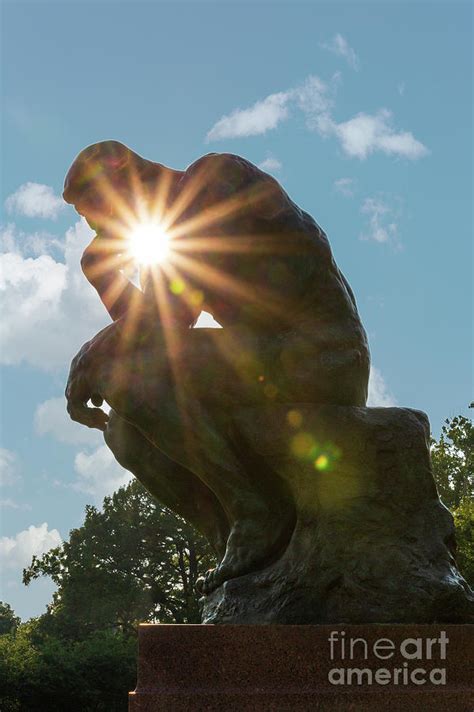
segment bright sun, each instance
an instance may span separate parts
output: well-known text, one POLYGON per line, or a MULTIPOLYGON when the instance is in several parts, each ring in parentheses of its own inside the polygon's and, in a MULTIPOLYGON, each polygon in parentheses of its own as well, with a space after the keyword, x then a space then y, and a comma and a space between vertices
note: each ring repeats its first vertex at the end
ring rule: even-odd
POLYGON ((170 239, 168 234, 160 224, 156 222, 148 222, 146 223, 140 223, 132 229, 129 239, 130 245, 130 253, 139 263, 147 265, 161 263, 168 257, 170 249, 170 239))

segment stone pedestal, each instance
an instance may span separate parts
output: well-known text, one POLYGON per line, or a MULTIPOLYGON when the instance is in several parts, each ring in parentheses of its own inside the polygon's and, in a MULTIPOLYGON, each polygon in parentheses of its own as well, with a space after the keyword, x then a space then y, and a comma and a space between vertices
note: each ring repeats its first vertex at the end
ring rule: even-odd
POLYGON ((474 625, 376 625, 284 625, 259 626, 255 625, 141 625, 139 633, 138 681, 136 690, 130 694, 129 712, 279 712, 348 711, 364 712, 368 710, 399 712, 471 712, 474 708, 474 677, 472 667, 474 656, 474 625))

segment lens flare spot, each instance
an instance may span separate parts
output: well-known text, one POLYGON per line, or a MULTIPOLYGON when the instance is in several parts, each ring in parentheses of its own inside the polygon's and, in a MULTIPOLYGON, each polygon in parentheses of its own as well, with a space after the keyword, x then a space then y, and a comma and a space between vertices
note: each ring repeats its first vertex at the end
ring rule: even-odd
POLYGON ((158 264, 163 262, 168 258, 170 250, 170 239, 168 234, 159 222, 144 222, 136 225, 131 231, 129 238, 129 250, 134 259, 140 263, 146 265, 158 264))
POLYGON ((203 303, 204 299, 204 296, 202 291, 198 290, 193 290, 189 296, 189 300, 191 304, 195 306, 199 306, 203 303))
POLYGON ((185 290, 186 286, 184 281, 180 278, 176 278, 171 281, 170 286, 170 290, 173 294, 178 295, 182 294, 185 290))
POLYGON ((266 396, 267 397, 271 399, 275 398, 278 392, 278 388, 273 384, 269 383, 264 386, 264 392, 266 396))
POLYGON ((291 443, 291 450, 295 456, 301 459, 307 459, 311 452, 315 444, 312 435, 308 433, 300 432, 293 437, 291 443))
POLYGON ((318 456, 314 462, 315 468, 321 471, 324 471, 328 469, 330 462, 328 456, 324 454, 322 454, 318 456))
POLYGON ((287 420, 289 425, 293 428, 298 428, 302 425, 303 419, 301 412, 295 409, 293 409, 288 411, 287 416, 287 420))

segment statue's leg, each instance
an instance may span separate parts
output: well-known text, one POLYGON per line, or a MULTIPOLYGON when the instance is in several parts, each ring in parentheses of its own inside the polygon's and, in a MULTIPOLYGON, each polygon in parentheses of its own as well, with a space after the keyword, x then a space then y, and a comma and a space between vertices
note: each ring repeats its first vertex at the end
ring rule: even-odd
POLYGON ((231 415, 216 414, 195 402, 188 406, 188 423, 182 433, 181 446, 167 431, 167 424, 172 421, 172 410, 168 399, 166 410, 168 416, 158 423, 153 436, 157 442, 163 442, 168 453, 185 463, 215 494, 225 511, 230 524, 230 531, 224 557, 218 566, 207 574, 202 587, 206 594, 227 580, 250 572, 255 569, 269 564, 279 555, 291 536, 295 520, 293 500, 286 485, 261 457, 251 451, 233 427, 231 415))
POLYGON ((104 435, 105 441, 119 463, 126 469, 133 473, 153 497, 186 520, 205 536, 220 558, 224 555, 229 531, 228 521, 221 505, 211 490, 193 473, 168 457, 153 445, 132 425, 124 420, 112 410, 104 435))
MULTIPOLYGON (((209 572, 203 586, 204 592, 208 592, 228 579, 243 575, 272 561, 279 553, 290 537, 294 522, 293 502, 286 490, 284 483, 259 459, 229 441, 229 431, 224 427, 221 419, 219 425, 199 403, 188 403, 185 416, 181 411, 183 404, 177 405, 172 387, 167 392, 163 387, 154 416, 135 419, 142 433, 173 461, 179 463, 182 471, 192 471, 201 482, 204 489, 212 491, 222 507, 230 526, 230 530, 223 559, 215 570, 209 572)), ((185 499, 191 497, 185 486, 179 496, 185 499)), ((181 509, 184 517, 192 523, 192 517, 181 509)), ((137 469, 142 483, 144 472, 137 469)))
MULTIPOLYGON (((225 555, 216 570, 210 574, 204 588, 210 590, 228 579, 244 574, 269 562, 279 553, 290 537, 294 523, 294 507, 285 485, 262 461, 247 451, 232 434, 231 404, 234 399, 245 400, 245 387, 221 353, 222 332, 209 335, 208 330, 195 329, 173 337, 179 342, 172 365, 167 358, 166 341, 157 336, 152 346, 140 347, 123 355, 113 363, 105 363, 97 369, 97 384, 99 392, 123 418, 133 425, 151 442, 172 461, 193 472, 216 497, 225 512, 230 528, 225 555)), ((184 487, 183 497, 189 497, 184 487)))

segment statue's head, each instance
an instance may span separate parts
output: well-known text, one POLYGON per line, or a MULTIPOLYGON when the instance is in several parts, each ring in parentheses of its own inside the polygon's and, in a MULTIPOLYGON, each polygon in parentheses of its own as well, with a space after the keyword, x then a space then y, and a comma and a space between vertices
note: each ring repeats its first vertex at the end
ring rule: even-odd
POLYGON ((113 196, 119 194, 125 199, 133 188, 134 181, 146 182, 152 177, 157 175, 163 167, 161 165, 145 159, 118 141, 109 140, 92 144, 80 152, 73 162, 65 178, 63 197, 66 202, 75 206, 78 212, 94 222, 100 222, 100 216, 113 213, 113 196))

